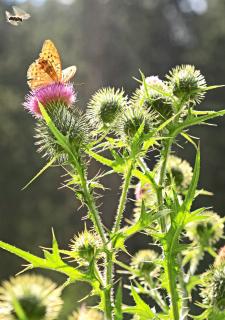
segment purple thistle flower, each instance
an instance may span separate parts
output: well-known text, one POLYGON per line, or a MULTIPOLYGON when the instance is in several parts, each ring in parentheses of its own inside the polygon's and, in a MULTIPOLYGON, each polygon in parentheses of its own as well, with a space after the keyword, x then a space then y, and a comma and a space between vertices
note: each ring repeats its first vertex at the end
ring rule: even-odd
POLYGON ((76 95, 74 91, 73 85, 68 83, 66 84, 57 82, 54 83, 50 84, 31 91, 25 98, 25 102, 23 104, 24 107, 31 113, 37 117, 41 117, 41 112, 39 108, 38 103, 39 101, 45 108, 48 104, 57 103, 62 103, 68 106, 69 107, 74 103, 76 99, 76 95))

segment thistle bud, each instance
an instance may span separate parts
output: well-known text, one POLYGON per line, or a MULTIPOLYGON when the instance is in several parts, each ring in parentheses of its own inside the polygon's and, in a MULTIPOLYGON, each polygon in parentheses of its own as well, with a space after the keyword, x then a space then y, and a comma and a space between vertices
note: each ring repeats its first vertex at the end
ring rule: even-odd
POLYGON ((198 69, 197 71, 194 66, 190 65, 183 65, 175 68, 171 70, 167 76, 168 83, 171 88, 174 95, 178 98, 184 102, 187 102, 193 104, 198 104, 204 97, 206 89, 206 83, 205 79, 198 69))
POLYGON ((70 316, 69 316, 68 320, 103 320, 103 314, 98 311, 94 309, 88 309, 87 307, 83 306, 79 309, 79 310, 75 312, 70 316))
POLYGON ((109 127, 113 127, 113 126, 123 112, 126 107, 127 99, 124 95, 123 90, 116 90, 113 88, 103 88, 96 92, 91 99, 88 105, 87 114, 88 119, 89 118, 90 122, 95 129, 101 129, 109 127))
POLYGON ((135 191, 135 195, 137 203, 138 202, 142 202, 140 201, 145 200, 145 204, 148 206, 151 206, 155 204, 157 200, 157 196, 152 187, 150 183, 147 183, 143 185, 142 185, 140 181, 136 186, 135 191))
POLYGON ((168 157, 167 168, 167 179, 170 184, 172 182, 171 177, 174 182, 178 191, 182 192, 188 189, 192 179, 193 173, 192 167, 190 165, 186 160, 182 160, 181 158, 171 155, 168 157))
POLYGON ((75 235, 73 239, 71 240, 70 249, 72 252, 76 253, 77 257, 77 261, 78 261, 80 265, 87 265, 95 259, 99 259, 102 255, 102 242, 100 238, 96 233, 92 232, 89 231, 85 229, 81 234, 75 235))
POLYGON ((1 310, 0 319, 17 319, 17 315, 15 309, 15 299, 23 310, 28 320, 52 320, 56 319, 61 309, 62 305, 62 301, 60 297, 61 293, 61 290, 57 288, 56 284, 49 279, 41 276, 33 275, 23 275, 13 278, 8 281, 4 281, 0 289, 0 308, 1 310))
POLYGON ((149 133, 150 133, 154 125, 155 120, 152 115, 147 112, 147 111, 135 108, 129 108, 124 114, 119 123, 118 127, 118 131, 122 138, 128 139, 128 140, 133 138, 138 131, 141 126, 144 125, 142 135, 149 133))
MULTIPOLYGON (((203 284, 201 290, 201 295, 203 299, 203 303, 208 306, 212 308, 213 312, 214 315, 218 313, 219 315, 222 311, 223 312, 225 313, 225 266, 223 265, 217 268, 213 268, 208 272, 206 274, 204 278, 203 279, 203 284)), ((212 319, 212 313, 210 319, 212 319)))
POLYGON ((134 213, 134 222, 137 222, 139 219, 141 215, 141 209, 143 200, 144 201, 144 205, 146 209, 148 209, 153 210, 153 209, 157 204, 157 195, 154 190, 150 183, 147 183, 143 185, 142 185, 140 181, 136 186, 135 191, 135 197, 136 197, 134 213))
POLYGON ((208 217, 204 218, 204 220, 191 222, 187 224, 186 229, 187 236, 191 239, 190 240, 201 245, 204 249, 204 247, 208 247, 214 245, 223 235, 223 231, 224 227, 223 220, 219 215, 212 211, 207 210, 203 214, 203 215, 208 217))
MULTIPOLYGON (((56 127, 63 135, 67 137, 72 147, 77 151, 85 147, 89 140, 89 131, 87 120, 80 110, 73 108, 68 109, 65 105, 61 104, 56 104, 49 106, 47 110, 49 115, 56 127)), ((50 158, 50 159, 56 156, 59 162, 67 162, 68 156, 63 148, 59 144, 57 140, 43 119, 38 119, 35 130, 36 132, 35 136, 36 140, 35 144, 38 146, 38 152, 42 153, 44 157, 50 158)))
POLYGON ((131 265, 132 267, 140 272, 140 276, 145 278, 150 276, 153 277, 157 276, 157 275, 159 271, 159 266, 156 265, 155 260, 159 257, 158 253, 153 250, 147 249, 143 250, 141 250, 136 253, 132 258, 131 265))
POLYGON ((152 76, 145 78, 143 84, 136 91, 131 101, 135 105, 139 108, 143 108, 150 112, 155 111, 158 119, 164 120, 170 118, 173 114, 172 106, 169 95, 169 88, 166 83, 165 83, 156 76, 152 76))

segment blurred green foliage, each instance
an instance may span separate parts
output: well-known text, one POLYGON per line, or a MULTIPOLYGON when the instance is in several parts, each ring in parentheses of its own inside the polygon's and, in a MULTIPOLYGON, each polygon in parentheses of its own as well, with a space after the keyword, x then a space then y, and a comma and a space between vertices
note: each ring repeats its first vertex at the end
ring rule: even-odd
MULTIPOLYGON (((44 40, 49 38, 54 41, 61 54, 64 67, 74 64, 79 68, 75 80, 75 87, 78 92, 78 105, 83 109, 90 96, 101 86, 123 87, 129 95, 137 84, 131 77, 139 77, 139 68, 147 75, 158 75, 162 78, 168 69, 178 64, 187 63, 196 65, 206 77, 208 84, 225 84, 225 64, 224 58, 225 46, 225 2, 220 0, 75 0, 68 6, 57 0, 47 0, 40 6, 29 0, 20 6, 31 14, 31 19, 16 28, 6 23, 3 12, 17 2, 0 0, 1 15, 0 22, 0 137, 0 160, 1 164, 0 185, 0 239, 37 253, 37 245, 49 246, 50 240, 50 230, 53 225, 61 246, 66 247, 69 240, 82 226, 83 209, 78 210, 79 204, 70 192, 55 189, 60 186, 60 172, 57 168, 46 173, 27 190, 22 192, 21 189, 45 163, 35 151, 32 118, 26 113, 21 105, 28 90, 26 83, 26 72, 29 65, 37 56, 44 40)), ((197 128, 192 133, 201 137, 202 164, 201 175, 202 186, 216 194, 212 199, 204 199, 204 205, 214 206, 215 211, 223 215, 225 204, 225 170, 224 163, 225 149, 224 144, 225 128, 222 124, 223 119, 218 119, 219 128, 197 128)), ((118 178, 113 176, 104 181, 110 189, 101 207, 103 214, 103 220, 109 225, 117 203, 118 193, 118 178)), ((1 251, 0 278, 4 279, 19 271, 20 260, 1 251)), ((225 90, 221 89, 208 94, 204 108, 220 109, 224 106, 225 90)), ((143 247, 143 241, 130 239, 130 253, 143 247)), ((188 147, 185 152, 179 147, 179 153, 193 163, 192 150, 188 147)), ((72 287, 64 293, 73 295, 74 303, 78 300, 76 289, 72 287)), ((73 308, 72 302, 67 301, 65 313, 73 308)), ((92 174, 97 173, 98 167, 93 163, 92 174)), ((126 216, 131 216, 132 202, 126 216)), ((85 288, 82 296, 79 290, 79 299, 87 293, 85 288)))

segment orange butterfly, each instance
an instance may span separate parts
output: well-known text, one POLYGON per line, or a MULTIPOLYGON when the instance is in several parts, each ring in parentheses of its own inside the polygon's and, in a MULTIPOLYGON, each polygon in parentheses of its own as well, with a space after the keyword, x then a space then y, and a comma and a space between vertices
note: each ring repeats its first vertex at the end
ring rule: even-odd
POLYGON ((56 82, 60 82, 65 83, 69 81, 75 74, 76 70, 76 66, 72 66, 62 70, 61 60, 58 52, 55 46, 51 40, 45 40, 40 54, 38 59, 29 66, 27 74, 29 88, 33 89, 56 82))

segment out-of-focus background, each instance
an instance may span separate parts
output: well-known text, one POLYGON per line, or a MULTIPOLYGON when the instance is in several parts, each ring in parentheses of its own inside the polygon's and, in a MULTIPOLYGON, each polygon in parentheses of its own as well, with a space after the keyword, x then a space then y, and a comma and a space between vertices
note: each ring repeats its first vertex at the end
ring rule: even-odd
MULTIPOLYGON (((129 96, 138 84, 132 77, 139 77, 139 68, 147 75, 159 75, 162 79, 169 69, 178 64, 195 64, 205 76, 208 84, 225 84, 225 1, 217 0, 41 0, 19 1, 0 0, 0 175, 0 239, 24 248, 37 254, 42 254, 39 245, 49 246, 51 238, 51 227, 53 227, 61 246, 65 248, 74 233, 82 229, 83 223, 84 209, 78 210, 80 204, 69 191, 56 189, 60 186, 62 172, 57 169, 51 169, 25 191, 20 189, 41 169, 45 162, 36 151, 34 144, 34 120, 21 106, 28 89, 26 82, 26 72, 29 65, 37 56, 45 39, 52 39, 61 53, 64 67, 74 64, 79 68, 75 80, 75 86, 78 93, 78 105, 84 109, 90 95, 102 86, 123 87, 129 96), (17 28, 5 22, 5 10, 11 10, 11 5, 17 5, 31 14, 31 18, 17 28)), ((225 118, 214 121, 219 127, 198 127, 191 132, 201 138, 202 165, 200 186, 215 193, 213 197, 199 200, 198 205, 212 206, 222 217, 225 213, 225 118)), ((107 192, 101 207, 103 219, 109 227, 117 204, 119 192, 119 177, 113 176, 106 181, 111 190, 107 192)), ((5 279, 19 271, 22 261, 0 250, 0 280, 5 279)), ((89 289, 79 284, 65 290, 66 304, 60 319, 64 318, 89 289)), ((225 107, 225 88, 208 93, 206 100, 199 108, 218 110, 225 107)), ((188 145, 185 149, 178 149, 178 153, 193 164, 194 150, 188 145)), ((129 251, 133 253, 147 244, 136 237, 129 242, 129 251)), ((61 282, 65 280, 52 273, 44 273, 61 282)), ((132 202, 125 213, 129 217, 132 213, 132 202)), ((91 171, 96 172, 94 163, 91 171)), ((206 259, 205 264, 211 261, 206 259)))

